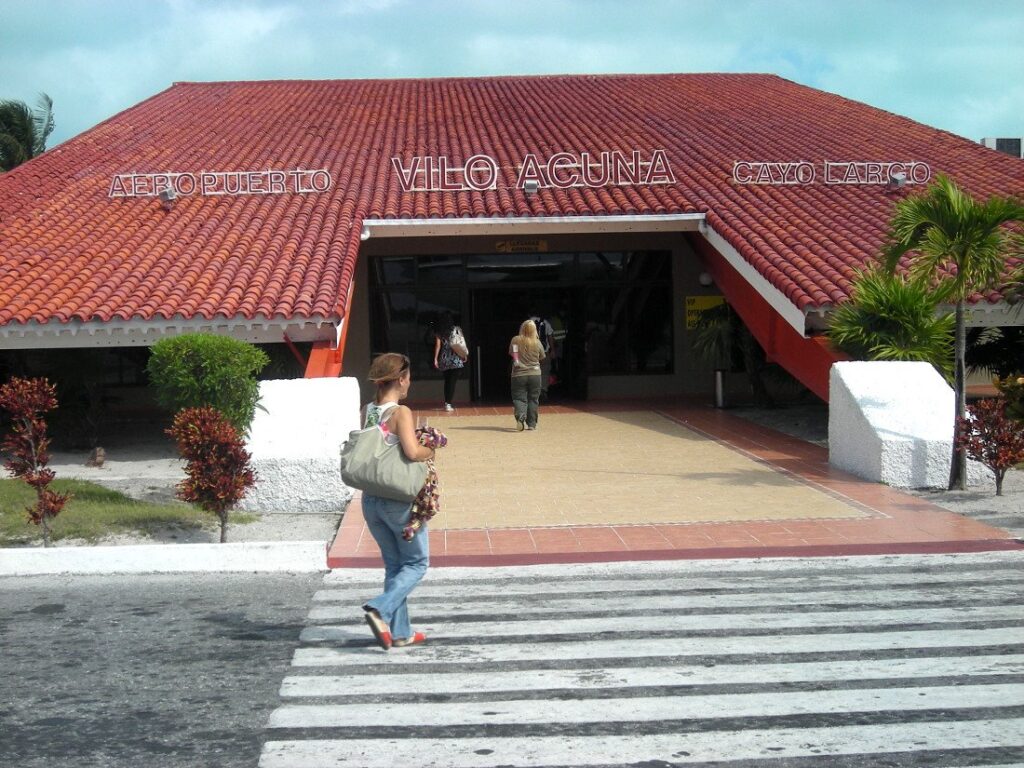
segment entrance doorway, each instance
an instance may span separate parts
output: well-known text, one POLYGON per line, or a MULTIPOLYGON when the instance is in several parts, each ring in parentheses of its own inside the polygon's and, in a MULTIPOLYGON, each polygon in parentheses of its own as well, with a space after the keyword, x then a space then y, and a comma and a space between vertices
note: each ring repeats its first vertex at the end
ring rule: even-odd
POLYGON ((510 398, 508 345, 523 320, 536 313, 554 326, 553 382, 548 386, 551 401, 586 399, 589 377, 672 373, 674 364, 671 252, 663 250, 612 251, 518 252, 378 256, 373 259, 370 285, 371 351, 396 351, 409 355, 415 378, 441 380, 433 365, 434 331, 447 313, 463 327, 472 354, 462 379, 469 382, 473 400, 506 404, 510 398))
POLYGON ((506 287, 477 288, 470 291, 470 315, 473 332, 471 364, 473 398, 480 401, 506 401, 510 396, 509 377, 511 362, 508 352, 509 340, 517 334, 521 323, 535 313, 552 324, 554 350, 548 394, 550 400, 582 399, 586 397, 586 369, 583 352, 582 290, 576 287, 506 287))

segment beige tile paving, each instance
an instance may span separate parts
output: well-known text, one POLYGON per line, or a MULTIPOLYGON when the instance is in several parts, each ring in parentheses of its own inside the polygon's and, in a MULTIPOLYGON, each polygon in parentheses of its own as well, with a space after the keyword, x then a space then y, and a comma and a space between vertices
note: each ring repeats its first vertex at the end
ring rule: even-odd
POLYGON ((438 466, 442 484, 442 510, 431 527, 451 529, 583 525, 613 525, 868 517, 867 513, 650 411, 611 413, 543 414, 538 431, 518 433, 511 416, 463 416, 436 419, 433 424, 449 436, 449 446, 439 452, 438 466))

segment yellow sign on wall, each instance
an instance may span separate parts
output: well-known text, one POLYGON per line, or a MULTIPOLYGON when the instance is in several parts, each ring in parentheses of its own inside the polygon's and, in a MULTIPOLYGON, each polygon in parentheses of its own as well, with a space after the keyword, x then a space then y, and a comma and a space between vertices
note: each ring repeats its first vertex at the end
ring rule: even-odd
POLYGON ((543 239, 528 239, 526 240, 516 240, 500 241, 496 242, 495 250, 499 253, 527 253, 548 252, 548 241, 543 239))
POLYGON ((708 310, 725 303, 724 297, 720 295, 704 295, 700 296, 688 296, 685 298, 686 318, 686 330, 692 330, 697 328, 701 314, 708 310))

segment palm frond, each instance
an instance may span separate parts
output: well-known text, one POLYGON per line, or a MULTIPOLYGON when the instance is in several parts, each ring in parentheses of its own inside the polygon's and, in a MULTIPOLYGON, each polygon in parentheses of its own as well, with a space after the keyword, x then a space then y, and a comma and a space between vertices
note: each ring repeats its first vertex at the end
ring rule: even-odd
POLYGON ((10 170, 20 164, 44 152, 47 139, 54 128, 52 101, 46 94, 41 94, 37 108, 34 112, 24 102, 12 100, 0 100, 0 160, 0 170, 10 170))
POLYGON ((693 341, 694 350, 708 363, 716 368, 736 369, 738 355, 736 351, 740 320, 728 304, 721 304, 701 312, 698 320, 693 341))
POLYGON ((24 162, 29 158, 25 155, 23 145, 12 136, 8 134, 0 132, 0 172, 6 171, 10 170, 24 162))
POLYGON ((830 317, 828 335, 832 344, 856 359, 869 360, 919 360, 928 362, 948 378, 953 371, 953 344, 954 316, 938 312, 939 298, 924 280, 890 274, 883 269, 872 269, 859 274, 855 281, 852 298, 835 309, 830 317))
POLYGON ((1024 206, 1011 199, 992 197, 982 203, 977 201, 961 189, 947 176, 939 174, 926 192, 900 201, 896 206, 890 225, 890 235, 883 249, 884 264, 890 273, 894 272, 903 258, 912 252, 916 252, 907 266, 910 274, 919 279, 931 278, 936 281, 936 289, 944 294, 944 298, 961 301, 974 292, 988 289, 996 285, 1005 271, 1006 223, 1024 220, 1024 206))
POLYGON ((45 152, 47 139, 55 128, 52 99, 45 93, 40 93, 38 105, 32 116, 34 131, 33 156, 37 156, 45 152))

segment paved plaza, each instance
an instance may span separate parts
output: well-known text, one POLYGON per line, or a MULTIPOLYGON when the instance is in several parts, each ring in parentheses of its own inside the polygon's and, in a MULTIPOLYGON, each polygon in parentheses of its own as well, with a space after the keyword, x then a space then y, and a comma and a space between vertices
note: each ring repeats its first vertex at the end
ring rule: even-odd
MULTIPOLYGON (((509 407, 459 409, 453 416, 422 407, 416 414, 448 434, 450 445, 439 452, 438 467, 442 485, 441 513, 429 524, 433 565, 479 565, 678 558, 970 551, 1020 548, 1011 533, 946 511, 917 497, 830 468, 826 448, 757 425, 723 411, 691 404, 633 402, 543 407, 538 431, 517 433, 509 407)), ((329 557, 330 567, 370 567, 379 562, 377 548, 364 526, 357 498, 349 507, 329 557)))

